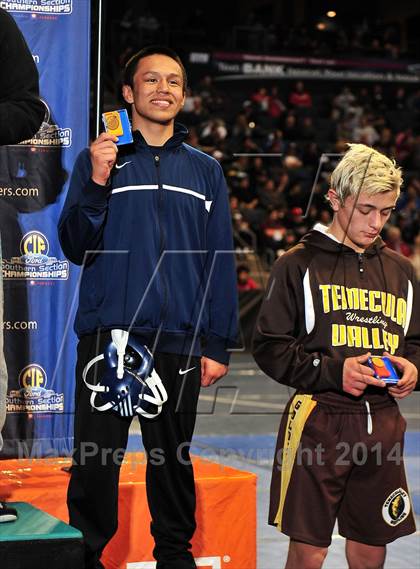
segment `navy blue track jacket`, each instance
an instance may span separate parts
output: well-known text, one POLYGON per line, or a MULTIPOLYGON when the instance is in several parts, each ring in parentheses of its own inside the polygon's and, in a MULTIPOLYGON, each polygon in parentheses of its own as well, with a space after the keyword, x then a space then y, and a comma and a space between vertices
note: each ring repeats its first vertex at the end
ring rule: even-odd
POLYGON ((221 167, 215 159, 184 143, 188 130, 176 123, 174 135, 163 147, 149 147, 138 131, 134 132, 135 144, 120 149, 108 186, 104 187, 92 182, 90 154, 88 148, 81 152, 74 167, 69 190, 59 222, 59 236, 62 249, 70 261, 83 267, 75 329, 79 337, 96 331, 117 328, 129 330, 139 336, 150 349, 182 354, 204 355, 222 363, 229 362, 228 349, 235 345, 237 334, 237 298, 231 222, 226 185, 221 167))

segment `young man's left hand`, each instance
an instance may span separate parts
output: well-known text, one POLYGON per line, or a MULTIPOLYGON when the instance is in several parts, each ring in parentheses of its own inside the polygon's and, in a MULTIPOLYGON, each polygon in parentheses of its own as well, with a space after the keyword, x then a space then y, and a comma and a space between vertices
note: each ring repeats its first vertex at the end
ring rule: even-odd
POLYGON ((384 352, 384 356, 388 357, 389 359, 403 374, 396 386, 388 388, 389 393, 396 399, 401 399, 409 395, 415 389, 418 379, 418 371, 415 365, 406 359, 402 357, 393 356, 386 352, 384 352))
POLYGON ((203 356, 201 359, 201 386, 207 387, 213 384, 226 374, 228 370, 228 366, 227 366, 209 358, 203 356))

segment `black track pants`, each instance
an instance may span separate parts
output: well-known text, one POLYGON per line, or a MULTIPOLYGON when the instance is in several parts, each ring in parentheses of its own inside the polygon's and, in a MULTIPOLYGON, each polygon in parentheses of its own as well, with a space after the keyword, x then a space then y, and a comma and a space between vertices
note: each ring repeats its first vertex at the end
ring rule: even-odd
MULTIPOLYGON (((140 418, 143 442, 147 455, 146 483, 148 503, 152 518, 151 531, 155 541, 154 555, 159 569, 188 569, 196 567, 190 551, 190 542, 195 530, 195 492, 193 470, 189 460, 189 445, 193 435, 200 384, 200 358, 158 352, 155 356, 155 368, 168 392, 168 401, 164 404, 161 414, 155 419, 140 418), (178 371, 195 368, 182 376, 178 371)), ((121 417, 113 411, 102 412, 94 411, 90 404, 90 390, 83 384, 82 371, 88 361, 100 353, 110 341, 110 333, 83 337, 78 346, 78 358, 76 372, 75 425, 74 434, 74 460, 68 492, 68 505, 71 524, 83 533, 86 547, 86 569, 99 569, 104 566, 98 561, 105 546, 117 530, 119 463, 126 448, 131 419, 121 417)), ((91 369, 89 377, 91 383, 95 372, 91 369)), ((99 377, 102 363, 98 363, 99 377)))

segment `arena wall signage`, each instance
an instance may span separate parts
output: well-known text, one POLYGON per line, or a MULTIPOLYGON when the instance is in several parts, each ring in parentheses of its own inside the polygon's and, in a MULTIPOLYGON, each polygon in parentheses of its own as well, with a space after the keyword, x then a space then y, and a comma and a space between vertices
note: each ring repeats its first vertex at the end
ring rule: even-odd
POLYGON ((190 52, 189 61, 191 65, 206 65, 221 79, 235 80, 233 79, 272 78, 289 80, 308 79, 343 81, 363 81, 386 82, 420 83, 420 75, 412 71, 416 65, 399 62, 380 60, 356 59, 345 59, 259 55, 244 53, 214 52, 216 53, 190 52))
POLYGON ((4 445, 2 456, 22 456, 20 445, 32 456, 45 456, 70 454, 72 447, 75 337, 72 331, 73 314, 71 308, 79 271, 66 260, 58 242, 57 222, 65 197, 69 178, 76 156, 88 141, 90 34, 90 2, 69 0, 0 0, 0 6, 11 13, 23 33, 32 53, 40 75, 40 93, 45 106, 45 118, 39 130, 32 138, 17 145, 0 147, 0 220, 3 254, 2 267, 5 307, 4 321, 5 351, 9 380, 7 403, 8 415, 3 433, 4 445))

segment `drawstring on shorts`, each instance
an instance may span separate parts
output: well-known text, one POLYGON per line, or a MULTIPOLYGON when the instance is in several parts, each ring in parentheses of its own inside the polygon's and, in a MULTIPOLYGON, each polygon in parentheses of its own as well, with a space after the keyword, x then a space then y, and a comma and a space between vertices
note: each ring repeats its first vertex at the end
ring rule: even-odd
POLYGON ((367 432, 370 436, 372 434, 373 430, 373 425, 370 407, 370 405, 368 401, 365 401, 365 405, 367 410, 367 432))

